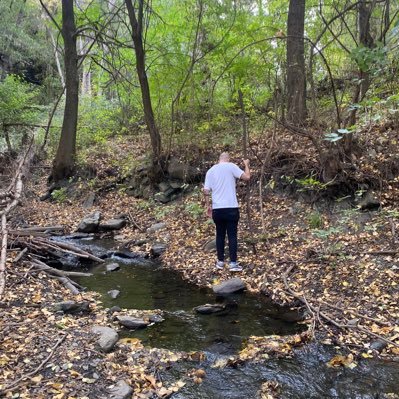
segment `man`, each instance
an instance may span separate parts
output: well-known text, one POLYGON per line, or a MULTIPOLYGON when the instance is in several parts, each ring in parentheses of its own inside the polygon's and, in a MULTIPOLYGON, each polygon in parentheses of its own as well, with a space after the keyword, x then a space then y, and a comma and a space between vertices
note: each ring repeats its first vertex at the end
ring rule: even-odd
POLYGON ((219 163, 210 168, 206 174, 204 187, 205 203, 208 217, 212 217, 216 226, 216 236, 217 256, 216 269, 223 269, 224 265, 224 250, 226 231, 228 238, 230 259, 229 270, 233 272, 242 271, 242 267, 237 264, 237 229, 239 218, 239 214, 238 203, 236 195, 236 179, 249 180, 251 176, 249 166, 249 160, 244 160, 244 171, 235 164, 230 162, 229 155, 226 151, 219 156, 219 163), (209 195, 212 194, 212 205, 210 204, 209 195))

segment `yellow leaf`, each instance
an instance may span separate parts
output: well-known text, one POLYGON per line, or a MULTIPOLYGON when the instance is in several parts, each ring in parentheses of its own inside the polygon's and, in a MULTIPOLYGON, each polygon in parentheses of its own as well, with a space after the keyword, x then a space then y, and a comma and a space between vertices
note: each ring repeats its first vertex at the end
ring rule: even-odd
POLYGON ((368 353, 363 353, 360 355, 364 358, 373 358, 373 355, 368 353))
POLYGON ((36 376, 31 378, 31 381, 37 383, 41 382, 43 378, 44 377, 40 374, 36 376))

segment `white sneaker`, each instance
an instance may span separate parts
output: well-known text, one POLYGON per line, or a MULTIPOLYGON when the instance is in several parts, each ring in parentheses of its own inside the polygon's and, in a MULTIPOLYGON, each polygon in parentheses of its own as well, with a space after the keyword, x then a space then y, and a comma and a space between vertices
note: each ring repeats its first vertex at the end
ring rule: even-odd
POLYGON ((224 267, 224 261, 220 261, 218 260, 215 265, 216 268, 220 270, 222 270, 224 267))
POLYGON ((229 265, 229 271, 234 272, 239 272, 243 270, 243 268, 236 262, 230 262, 229 265))

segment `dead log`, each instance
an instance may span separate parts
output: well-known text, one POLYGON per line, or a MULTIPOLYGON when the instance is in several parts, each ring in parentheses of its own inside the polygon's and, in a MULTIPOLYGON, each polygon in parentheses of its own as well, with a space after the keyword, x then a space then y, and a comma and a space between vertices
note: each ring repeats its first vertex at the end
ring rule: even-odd
POLYGON ((19 204, 23 189, 23 179, 27 173, 34 154, 33 147, 33 136, 29 145, 23 155, 19 159, 18 165, 8 187, 5 191, 7 193, 11 193, 5 198, 8 198, 5 208, 0 212, 1 220, 1 236, 2 234, 0 257, 0 300, 4 294, 6 279, 6 271, 7 249, 8 234, 7 221, 8 214, 19 204))
POLYGON ((88 273, 68 272, 59 270, 51 267, 40 261, 41 260, 34 259, 32 262, 32 266, 36 268, 49 274, 50 277, 56 279, 62 283, 73 295, 79 294, 83 288, 77 283, 70 279, 68 276, 76 275, 83 276, 88 276, 92 275, 88 273))
POLYGON ((67 271, 61 270, 51 267, 37 259, 32 260, 32 264, 35 268, 47 272, 45 273, 49 273, 62 277, 88 277, 92 276, 92 273, 88 273, 72 271, 67 271))
POLYGON ((100 263, 104 263, 104 260, 74 245, 60 241, 56 241, 48 239, 44 236, 28 236, 14 235, 14 231, 10 231, 9 234, 12 239, 12 243, 9 247, 14 248, 16 246, 24 248, 29 248, 32 252, 43 255, 43 254, 47 253, 53 256, 58 257, 57 252, 76 256, 76 257, 84 259, 89 259, 96 262, 100 263))

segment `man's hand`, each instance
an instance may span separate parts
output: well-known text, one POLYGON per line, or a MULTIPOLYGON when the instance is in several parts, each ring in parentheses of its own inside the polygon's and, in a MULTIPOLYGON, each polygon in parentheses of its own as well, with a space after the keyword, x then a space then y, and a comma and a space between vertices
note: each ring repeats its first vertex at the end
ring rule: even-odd
POLYGON ((241 176, 241 179, 244 180, 250 180, 251 175, 249 167, 249 159, 244 159, 243 161, 245 168, 244 167, 244 172, 241 176))
POLYGON ((206 210, 206 215, 208 218, 212 218, 212 207, 209 205, 206 210))

